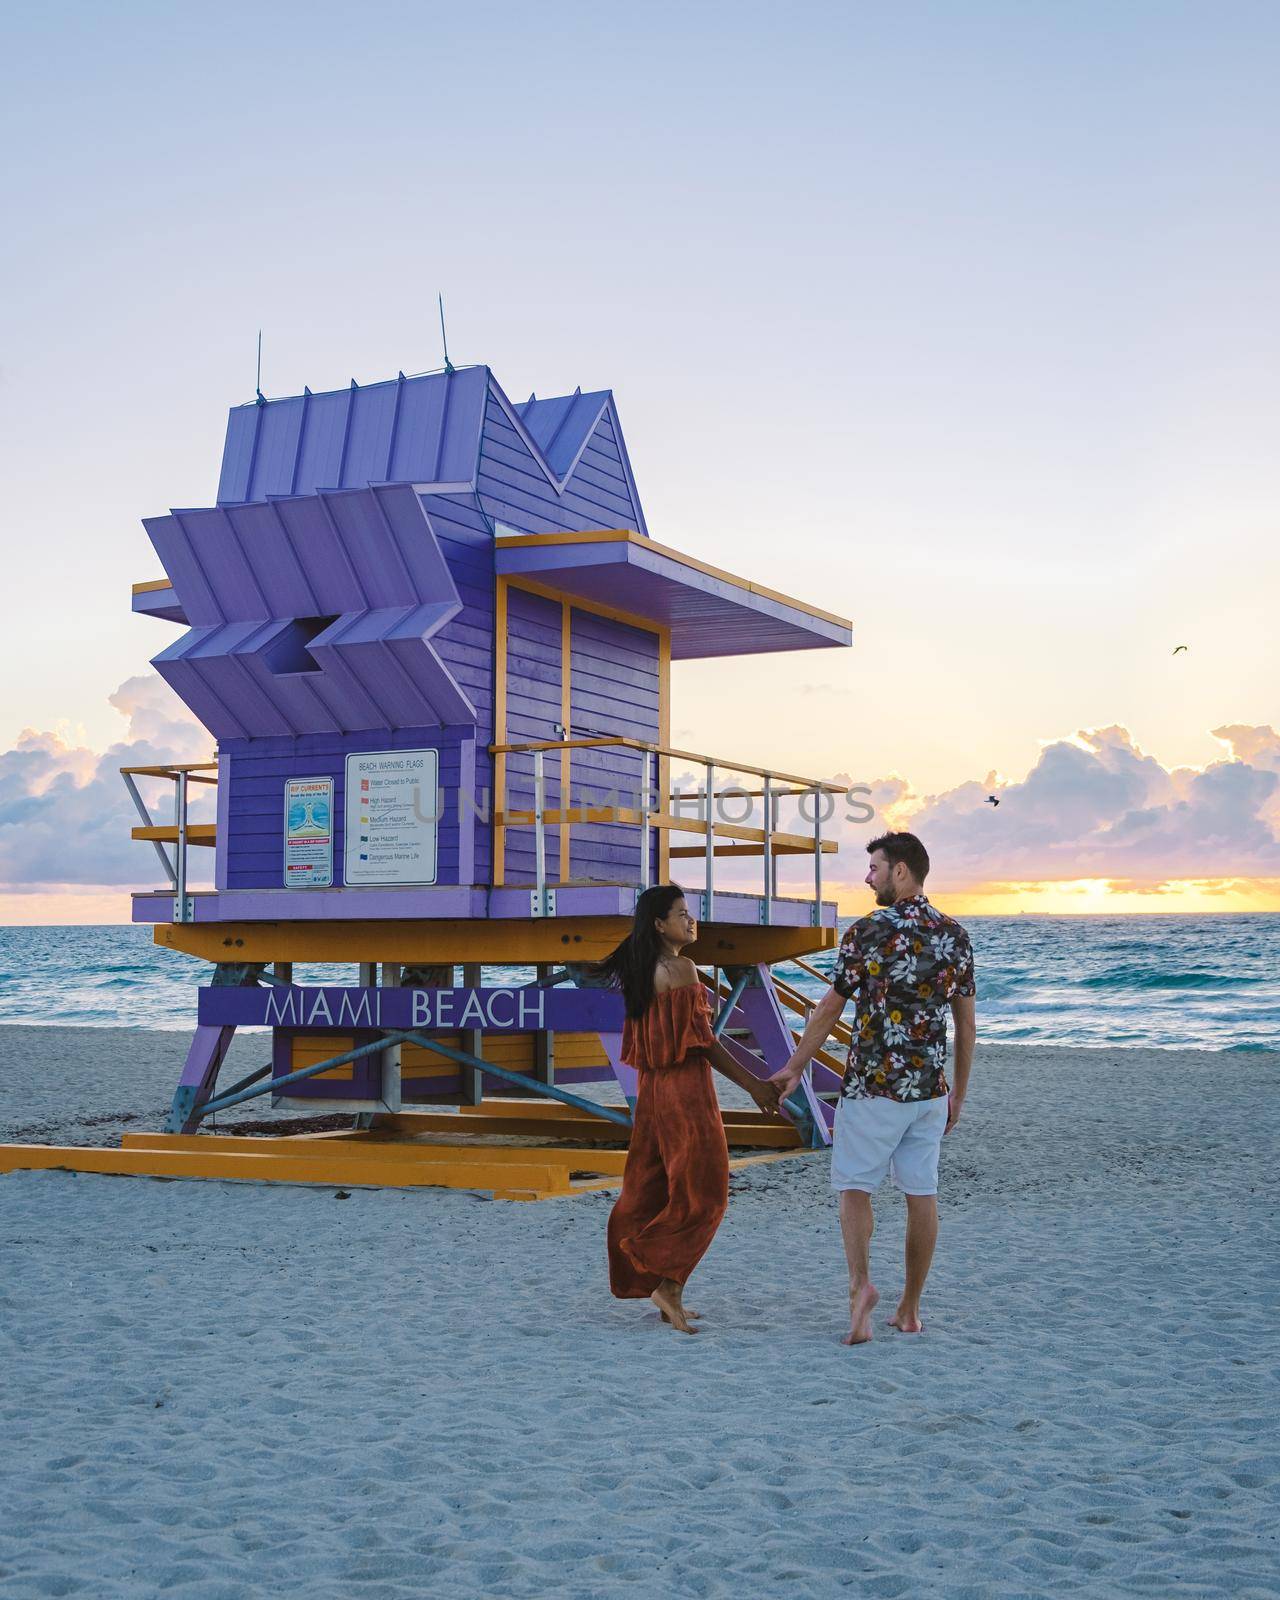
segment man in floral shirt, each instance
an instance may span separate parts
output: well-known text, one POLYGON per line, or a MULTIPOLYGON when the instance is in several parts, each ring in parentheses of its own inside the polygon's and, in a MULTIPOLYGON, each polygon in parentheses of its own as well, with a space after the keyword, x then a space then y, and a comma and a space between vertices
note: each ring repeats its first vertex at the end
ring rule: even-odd
POLYGON ((911 833, 881 835, 867 846, 870 862, 866 880, 879 909, 850 926, 843 938, 827 995, 819 1002, 788 1064, 775 1078, 784 1096, 794 1091, 806 1066, 824 1043, 848 1000, 853 1003, 852 1038, 833 1134, 832 1187, 839 1192, 841 1223, 850 1273, 851 1328, 844 1342, 855 1345, 871 1338, 871 1315, 879 1297, 868 1272, 873 1216, 870 1197, 888 1173, 906 1196, 908 1214, 905 1288, 891 1325, 908 1334, 923 1331, 918 1308, 937 1237, 937 1178, 941 1138, 958 1122, 967 1088, 975 1036, 973 951, 966 930, 932 906, 922 892, 930 861, 922 843, 911 833), (950 1087, 945 1076, 948 1008, 953 1016, 956 1040, 955 1083, 950 1087))

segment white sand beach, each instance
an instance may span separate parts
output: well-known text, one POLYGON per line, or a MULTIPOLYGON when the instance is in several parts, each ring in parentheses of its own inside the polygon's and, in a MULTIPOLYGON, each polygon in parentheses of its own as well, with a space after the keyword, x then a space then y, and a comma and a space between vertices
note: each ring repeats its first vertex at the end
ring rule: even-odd
MULTIPOLYGON (((872 1264, 885 1301, 871 1346, 842 1348, 843 1259, 822 1155, 735 1173, 730 1214, 688 1293, 707 1326, 692 1340, 665 1329, 647 1306, 609 1299, 602 1246, 609 1194, 525 1205, 442 1191, 351 1191, 26 1172, 0 1177, 0 1590, 7 1600, 66 1595, 231 1600, 262 1594, 343 1600, 360 1597, 849 1596, 1003 1600, 1032 1596, 1277 1596, 1280 1469, 1274 1161, 1280 1055, 980 1048, 968 1107, 944 1154, 941 1241, 918 1339, 884 1328, 899 1281, 904 1208, 896 1193, 881 1194, 872 1264)), ((0 1030, 0 1139, 113 1144, 125 1128, 159 1127, 183 1057, 180 1034, 11 1027, 0 1030)), ((252 1067, 262 1046, 246 1040, 228 1070, 252 1067)))

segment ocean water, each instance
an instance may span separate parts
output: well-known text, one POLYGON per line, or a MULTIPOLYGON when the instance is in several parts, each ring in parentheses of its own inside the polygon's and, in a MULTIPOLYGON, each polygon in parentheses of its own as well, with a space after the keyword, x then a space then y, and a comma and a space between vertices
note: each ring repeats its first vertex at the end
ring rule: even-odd
MULTIPOLYGON (((1220 1051, 1280 1049, 1280 915, 1102 917, 976 917, 968 920, 977 959, 979 1036, 992 1041, 1096 1047, 1121 1046, 1194 1047, 1220 1051)), ((0 927, 0 1022, 98 1027, 127 1025, 186 1031, 194 1024, 195 990, 211 971, 202 961, 155 947, 147 927, 0 927)), ((298 982, 355 982, 355 969, 298 967, 298 982)), ((778 969, 794 986, 817 996, 823 981, 784 964, 778 969)), ((490 981, 513 981, 512 969, 486 974, 490 981)), ((826 953, 810 964, 829 971, 833 957, 826 953)), ((532 969, 518 969, 517 981, 533 977, 532 969)))

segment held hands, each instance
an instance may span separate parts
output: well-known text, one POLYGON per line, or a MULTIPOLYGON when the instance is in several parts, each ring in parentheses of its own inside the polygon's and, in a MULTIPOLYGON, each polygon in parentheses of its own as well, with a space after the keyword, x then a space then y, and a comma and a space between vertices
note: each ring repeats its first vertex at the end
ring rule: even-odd
POLYGON ((780 1115, 779 1104, 781 1096, 776 1079, 764 1080, 753 1079, 746 1087, 757 1107, 764 1113, 776 1116, 780 1115))
POLYGON ((794 1066, 789 1062, 785 1067, 768 1080, 769 1085, 777 1087, 779 1099, 785 1099, 793 1093, 798 1086, 803 1076, 803 1066, 794 1066))

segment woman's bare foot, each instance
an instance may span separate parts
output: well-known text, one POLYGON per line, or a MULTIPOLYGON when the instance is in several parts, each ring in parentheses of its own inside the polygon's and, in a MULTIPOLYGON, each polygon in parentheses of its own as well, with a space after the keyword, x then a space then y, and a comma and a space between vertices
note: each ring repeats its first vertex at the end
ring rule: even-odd
POLYGON ((918 1310, 908 1307, 904 1304, 900 1304, 894 1316, 888 1320, 888 1325, 906 1334, 918 1334, 924 1331, 924 1325, 918 1314, 918 1310))
POLYGON ((696 1334, 699 1330, 689 1324, 689 1316, 682 1304, 682 1286, 673 1280, 663 1280, 651 1294, 651 1300, 662 1313, 663 1319, 679 1331, 689 1334, 696 1334))
POLYGON ((850 1331, 841 1342, 849 1346, 871 1341, 873 1335, 871 1321, 872 1313, 879 1300, 878 1290, 868 1281, 858 1289, 850 1291, 850 1312, 851 1320, 850 1331))

